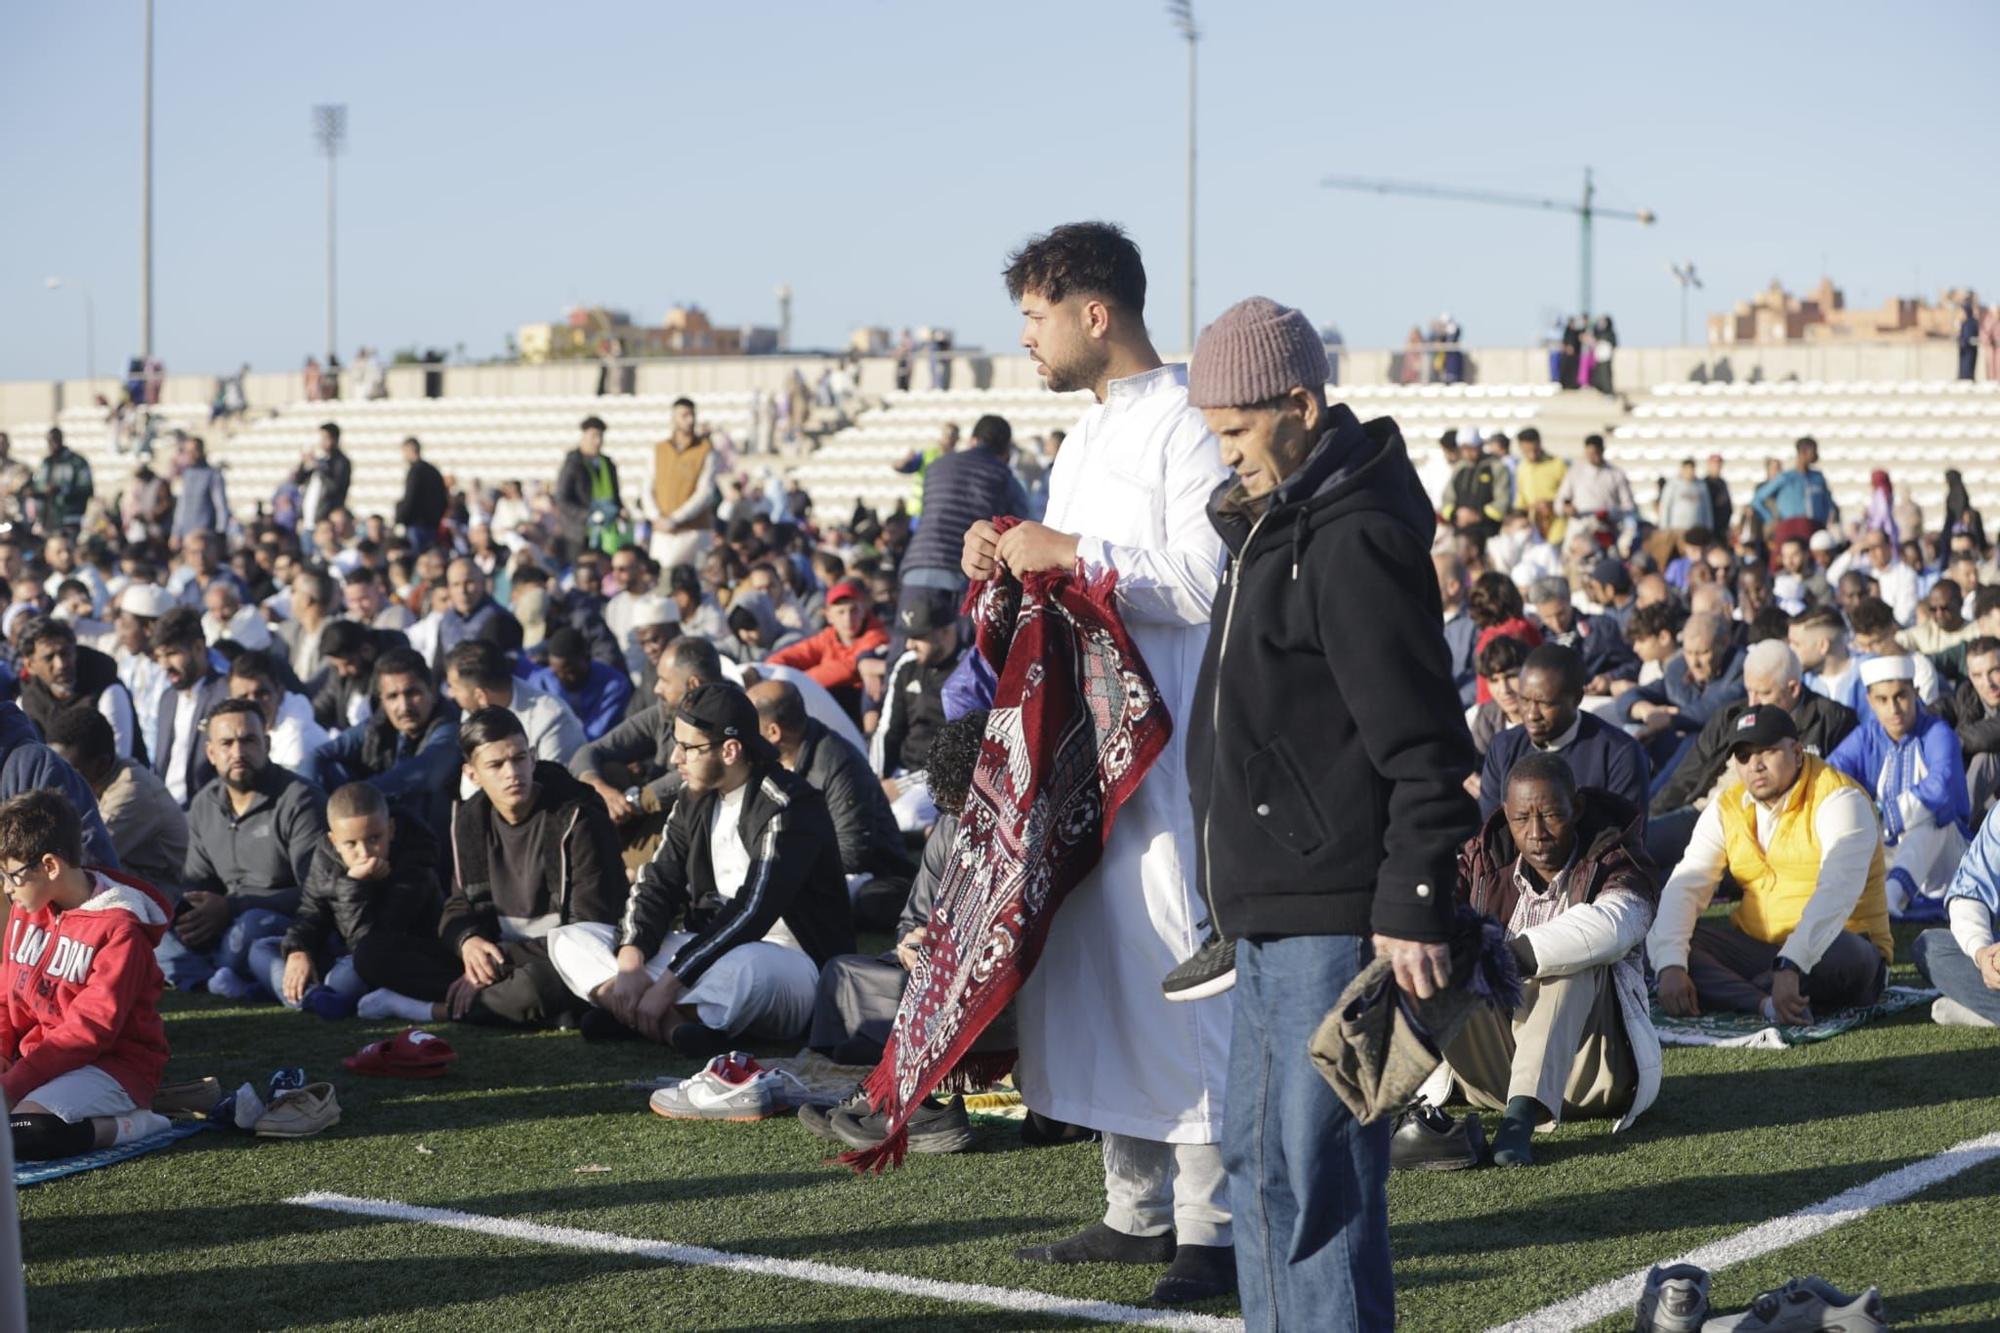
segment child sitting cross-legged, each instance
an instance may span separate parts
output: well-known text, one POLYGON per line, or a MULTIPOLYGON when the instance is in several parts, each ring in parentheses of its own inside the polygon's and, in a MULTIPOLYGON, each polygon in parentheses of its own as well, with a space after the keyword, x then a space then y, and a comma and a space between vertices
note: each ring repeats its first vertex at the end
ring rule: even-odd
POLYGON ((421 818, 394 819, 380 790, 364 781, 338 787, 327 803, 327 833, 309 868, 295 920, 282 939, 261 940, 251 949, 255 973, 283 1003, 332 1019, 350 1017, 372 984, 394 984, 394 975, 382 976, 382 964, 396 957, 405 937, 435 938, 442 897, 438 845, 421 818))
POLYGON ((157 1003, 165 983, 154 953, 171 916, 165 897, 144 882, 83 866, 81 816, 60 791, 39 788, 0 803, 0 871, 11 903, 0 973, 0 1090, 6 1096, 15 1157, 31 1161, 66 1157, 148 1136, 169 1127, 166 1119, 147 1109, 169 1057, 157 1003))

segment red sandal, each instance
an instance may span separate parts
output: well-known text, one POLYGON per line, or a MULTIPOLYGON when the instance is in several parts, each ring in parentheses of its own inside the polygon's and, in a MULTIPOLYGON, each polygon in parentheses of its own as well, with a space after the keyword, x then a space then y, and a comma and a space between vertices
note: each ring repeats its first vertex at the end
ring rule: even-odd
POLYGON ((421 1029, 411 1028, 391 1039, 372 1043, 354 1055, 345 1058, 342 1065, 350 1071, 364 1076, 411 1078, 417 1079, 438 1077, 447 1072, 457 1059, 457 1053, 446 1041, 421 1029))

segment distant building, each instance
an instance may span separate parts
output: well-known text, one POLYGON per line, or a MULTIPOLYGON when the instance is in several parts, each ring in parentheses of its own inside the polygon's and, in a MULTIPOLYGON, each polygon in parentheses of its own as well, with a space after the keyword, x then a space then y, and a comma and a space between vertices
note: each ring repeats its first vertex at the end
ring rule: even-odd
POLYGON ((595 358, 614 342, 620 356, 631 358, 718 355, 765 355, 779 350, 779 330, 768 326, 717 326, 698 305, 670 306, 658 326, 635 325, 627 311, 604 307, 580 307, 569 310, 561 323, 532 323, 521 326, 515 338, 522 361, 530 362, 595 358))
POLYGON ((1710 344, 1761 344, 1838 341, 1916 341, 1956 338, 1965 301, 1974 297, 1967 289, 1945 288, 1934 305, 1913 297, 1894 297, 1872 310, 1848 310, 1843 292, 1825 277, 1805 296, 1793 296, 1774 278, 1768 288, 1748 301, 1738 302, 1730 313, 1710 315, 1706 324, 1710 344))

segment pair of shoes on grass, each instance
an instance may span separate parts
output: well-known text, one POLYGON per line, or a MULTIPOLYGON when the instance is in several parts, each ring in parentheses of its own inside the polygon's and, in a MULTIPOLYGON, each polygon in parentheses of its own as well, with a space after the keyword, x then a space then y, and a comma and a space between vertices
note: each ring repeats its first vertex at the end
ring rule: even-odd
POLYGON ((1499 1167, 1524 1167, 1534 1165, 1532 1138, 1538 1119, 1547 1117, 1531 1099, 1516 1099, 1524 1105, 1509 1104, 1489 1146, 1481 1120, 1470 1112, 1456 1119, 1420 1097, 1397 1116, 1391 1139, 1391 1170, 1449 1171, 1475 1168, 1489 1163, 1499 1167))
POLYGON ((673 1086, 657 1089, 648 1102, 652 1112, 667 1119, 749 1121, 766 1119, 799 1105, 808 1092, 802 1082, 787 1071, 766 1069, 752 1055, 738 1050, 716 1055, 696 1075, 673 1086))
POLYGON ((1112 1263, 1119 1264, 1167 1264, 1167 1269, 1153 1289, 1152 1301, 1162 1304, 1185 1304, 1227 1295, 1237 1290, 1233 1246, 1177 1245, 1175 1235, 1137 1236, 1121 1232, 1100 1221, 1074 1236, 1049 1244, 1026 1247, 1016 1252, 1016 1258, 1028 1262, 1060 1264, 1112 1263))
POLYGON ((1637 1333, 1815 1333, 1823 1329, 1838 1329, 1845 1333, 1882 1333, 1888 1327, 1879 1288, 1872 1286, 1850 1297, 1816 1275, 1794 1279, 1779 1288, 1759 1294, 1747 1310, 1734 1315, 1710 1318, 1710 1273, 1695 1265, 1683 1263, 1652 1268, 1638 1303, 1634 1326, 1637 1333))
MULTIPOLYGON (((799 1122, 813 1135, 858 1151, 879 1146, 886 1138, 887 1113, 871 1110, 866 1093, 857 1087, 849 1096, 834 1106, 800 1105, 798 1113, 799 1122)), ((966 1151, 975 1141, 962 1097, 954 1096, 948 1103, 929 1096, 916 1108, 906 1125, 909 1152, 923 1154, 940 1154, 966 1151)))

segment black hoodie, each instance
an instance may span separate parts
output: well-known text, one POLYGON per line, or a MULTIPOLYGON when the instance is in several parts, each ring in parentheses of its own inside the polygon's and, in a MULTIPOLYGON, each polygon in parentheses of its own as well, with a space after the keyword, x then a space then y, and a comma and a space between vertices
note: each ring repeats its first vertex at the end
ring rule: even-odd
POLYGON ((1333 405, 1327 434, 1257 517, 1231 480, 1215 490, 1208 512, 1232 558, 1220 586, 1197 686, 1187 756, 1200 847, 1197 871, 1216 923, 1230 939, 1379 933, 1423 942, 1447 939, 1458 847, 1479 828, 1478 809, 1461 785, 1477 762, 1453 680, 1431 550, 1435 518, 1392 419, 1361 424, 1345 405, 1333 405))

